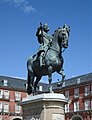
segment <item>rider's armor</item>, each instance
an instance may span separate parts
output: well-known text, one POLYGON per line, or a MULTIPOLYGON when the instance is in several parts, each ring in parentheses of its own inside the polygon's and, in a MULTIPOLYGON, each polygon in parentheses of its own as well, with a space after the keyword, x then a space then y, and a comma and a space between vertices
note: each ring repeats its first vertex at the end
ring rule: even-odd
POLYGON ((42 26, 39 27, 37 32, 36 35, 38 37, 38 41, 40 44, 40 46, 38 50, 38 53, 37 53, 39 57, 40 62, 40 66, 46 65, 45 64, 44 59, 47 52, 50 46, 52 40, 52 36, 48 34, 49 29, 47 24, 44 24, 42 28, 42 26))

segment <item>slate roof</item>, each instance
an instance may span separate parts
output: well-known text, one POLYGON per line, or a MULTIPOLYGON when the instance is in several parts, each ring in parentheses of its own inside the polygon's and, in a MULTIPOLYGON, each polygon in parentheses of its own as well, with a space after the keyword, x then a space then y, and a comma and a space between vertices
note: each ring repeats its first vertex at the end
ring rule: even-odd
POLYGON ((52 84, 54 90, 55 89, 59 89, 67 87, 76 85, 81 84, 92 82, 92 73, 87 73, 89 74, 86 74, 75 77, 65 80, 65 82, 64 82, 62 87, 57 87, 57 84, 58 82, 52 84))
MULTIPOLYGON (((0 76, 0 87, 11 88, 15 89, 15 90, 19 89, 17 90, 26 90, 25 86, 26 82, 26 80, 24 79, 17 78, 4 76, 0 76), (8 86, 4 86, 4 85, 3 81, 6 80, 8 81, 8 86)), ((89 74, 85 74, 80 76, 75 77, 65 80, 65 81, 62 87, 57 87, 57 83, 59 82, 52 83, 52 87, 55 91, 55 89, 59 89, 67 87, 76 85, 77 84, 82 84, 90 82, 92 82, 92 73, 87 73, 89 74)), ((38 85, 38 86, 42 86, 43 88, 43 92, 49 91, 48 90, 48 84, 39 82, 38 85)))
POLYGON ((4 87, 18 89, 24 89, 25 91, 25 88, 26 80, 25 80, 18 78, 10 77, 4 76, 0 76, 0 87, 4 87), (7 80, 7 86, 4 86, 4 80, 7 80))
MULTIPOLYGON (((27 81, 24 79, 17 78, 4 76, 0 76, 0 87, 11 88, 15 89, 18 90, 16 89, 21 90, 26 90, 26 87, 25 86, 27 81), (7 86, 4 86, 4 80, 7 80, 8 84, 7 82, 7 86)), ((38 86, 40 85, 43 86, 43 90, 45 90, 47 86, 47 84, 43 83, 39 83, 38 86)))

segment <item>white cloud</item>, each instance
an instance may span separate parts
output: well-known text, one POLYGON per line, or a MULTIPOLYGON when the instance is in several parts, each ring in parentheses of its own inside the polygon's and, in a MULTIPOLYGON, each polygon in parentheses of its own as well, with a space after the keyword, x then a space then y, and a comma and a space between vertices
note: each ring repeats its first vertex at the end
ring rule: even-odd
POLYGON ((27 6, 24 6, 23 10, 25 11, 23 12, 29 13, 33 11, 35 11, 35 9, 30 5, 25 5, 27 6))
POLYGON ((16 4, 19 3, 21 4, 22 3, 26 1, 24 0, 13 0, 16 4))
POLYGON ((19 7, 22 11, 26 13, 35 12, 36 11, 34 7, 32 7, 32 6, 29 2, 29 0, 1 0, 2 3, 13 3, 11 4, 15 6, 13 7, 19 7))

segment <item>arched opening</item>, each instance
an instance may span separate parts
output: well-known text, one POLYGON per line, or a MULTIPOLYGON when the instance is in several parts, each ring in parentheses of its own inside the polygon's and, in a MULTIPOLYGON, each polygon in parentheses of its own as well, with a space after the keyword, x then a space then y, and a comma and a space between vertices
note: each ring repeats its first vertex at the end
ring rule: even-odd
POLYGON ((12 120, 22 120, 19 118, 15 118, 12 120))
POLYGON ((83 119, 80 115, 77 115, 73 116, 71 120, 83 120, 83 119))
POLYGON ((22 120, 22 117, 14 117, 10 120, 22 120))

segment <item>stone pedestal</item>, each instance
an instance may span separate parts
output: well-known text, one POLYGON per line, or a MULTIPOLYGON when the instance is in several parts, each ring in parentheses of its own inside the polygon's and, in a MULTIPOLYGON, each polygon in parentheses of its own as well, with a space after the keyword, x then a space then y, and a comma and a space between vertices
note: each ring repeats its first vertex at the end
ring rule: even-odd
POLYGON ((64 107, 67 102, 67 101, 64 96, 63 94, 51 93, 45 93, 47 94, 43 94, 32 96, 28 96, 28 97, 23 99, 23 101, 19 104, 22 106, 23 114, 23 120, 65 120, 64 107))

